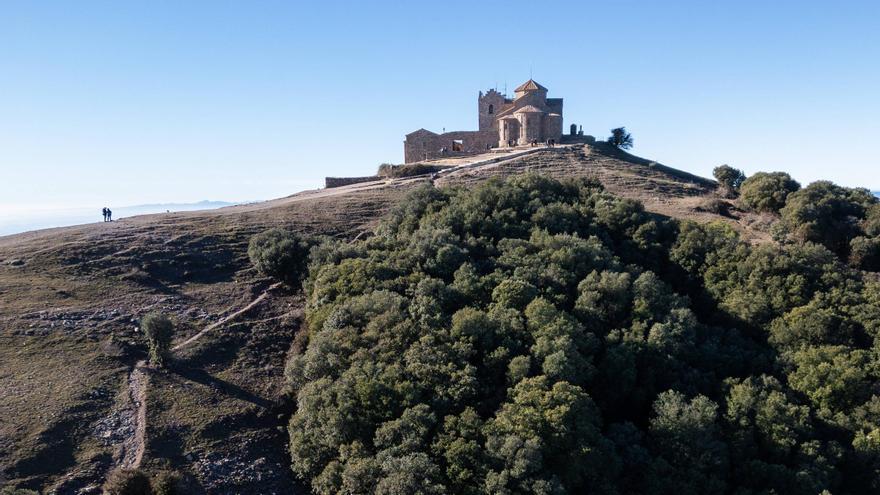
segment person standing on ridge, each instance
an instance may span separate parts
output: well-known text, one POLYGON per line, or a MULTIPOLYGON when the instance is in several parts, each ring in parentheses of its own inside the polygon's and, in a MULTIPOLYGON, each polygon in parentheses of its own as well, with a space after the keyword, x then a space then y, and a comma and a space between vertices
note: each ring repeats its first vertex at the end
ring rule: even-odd
POLYGON ((108 207, 107 210, 107 221, 112 222, 112 212, 108 207))
POLYGON ((102 213, 104 222, 108 221, 107 220, 108 214, 108 209, 109 208, 105 207, 103 208, 102 209, 102 213))

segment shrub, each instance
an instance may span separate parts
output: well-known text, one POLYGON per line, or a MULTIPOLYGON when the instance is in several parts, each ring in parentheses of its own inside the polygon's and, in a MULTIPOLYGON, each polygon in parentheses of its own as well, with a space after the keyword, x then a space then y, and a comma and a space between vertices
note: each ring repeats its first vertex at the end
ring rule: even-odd
POLYGON ((137 469, 117 469, 110 474, 103 487, 104 490, 107 495, 153 495, 150 478, 142 471, 137 469))
POLYGON ((740 170, 725 164, 715 168, 713 171, 713 175, 720 185, 725 188, 728 192, 733 193, 739 191, 741 185, 746 179, 745 174, 740 170))
POLYGON ((293 232, 276 228, 258 234, 252 237, 248 250, 249 257, 254 266, 260 273, 283 282, 290 286, 296 285, 305 273, 308 265, 308 256, 310 248, 309 242, 301 236, 293 232))
POLYGON ((711 213, 730 218, 732 205, 728 202, 717 198, 710 198, 700 203, 695 209, 697 211, 711 213))
POLYGON ((870 238, 861 236, 853 239, 850 244, 850 263, 855 267, 870 271, 880 271, 880 238, 870 238))
POLYGON ((868 211, 877 201, 867 190, 852 189, 839 186, 827 181, 818 181, 789 196, 785 207, 780 211, 782 218, 782 228, 788 236, 800 242, 814 242, 822 244, 845 259, 849 249, 851 240, 863 233, 862 227, 868 211))
POLYGON ((433 173, 442 170, 447 167, 422 163, 404 164, 397 165, 388 163, 383 163, 378 167, 377 175, 381 177, 389 177, 394 178, 411 177, 433 173))
POLYGON ((434 165, 422 164, 418 163, 416 164, 402 165, 391 168, 388 173, 390 177, 398 178, 407 177, 411 177, 429 174, 439 171, 446 167, 434 165))
POLYGON ((625 127, 611 129, 611 135, 607 140, 608 143, 620 149, 630 149, 633 145, 633 139, 631 134, 626 131, 625 127))
POLYGON ((492 297, 494 301, 502 305, 520 309, 524 308, 536 297, 537 293, 536 287, 526 281, 518 279, 507 279, 503 281, 493 290, 492 297))
POLYGON ((173 322, 165 315, 157 312, 147 314, 142 320, 141 326, 147 338, 151 363, 155 366, 160 367, 165 366, 168 356, 174 328, 173 322))
POLYGON ((862 228, 868 236, 880 237, 880 203, 876 203, 869 208, 866 213, 865 219, 863 223, 862 228))
POLYGON ((394 169, 399 166, 394 164, 388 163, 383 163, 378 166, 377 175, 381 177, 391 177, 394 169))
POLYGON ((160 471, 153 477, 152 486, 154 495, 183 495, 189 492, 186 486, 183 476, 176 472, 172 471, 160 471))
POLYGON ((744 180, 740 188, 741 199, 744 205, 752 210, 760 212, 777 212, 785 206, 788 195, 800 189, 800 184, 792 179, 786 172, 773 172, 769 173, 759 172, 744 180))

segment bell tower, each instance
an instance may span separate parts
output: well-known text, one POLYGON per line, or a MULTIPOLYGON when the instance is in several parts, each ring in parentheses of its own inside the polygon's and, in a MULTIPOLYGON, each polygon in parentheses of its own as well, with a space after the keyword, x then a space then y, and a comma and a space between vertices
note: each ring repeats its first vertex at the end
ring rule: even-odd
POLYGON ((479 131, 497 129, 497 125, 496 118, 498 113, 502 108, 505 102, 505 97, 494 89, 490 89, 486 93, 480 92, 478 98, 479 131))

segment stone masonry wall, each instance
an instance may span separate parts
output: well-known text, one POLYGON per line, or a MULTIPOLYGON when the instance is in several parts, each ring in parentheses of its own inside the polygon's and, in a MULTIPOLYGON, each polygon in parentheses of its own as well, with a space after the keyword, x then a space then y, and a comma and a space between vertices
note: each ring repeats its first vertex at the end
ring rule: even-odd
POLYGON ((404 163, 410 163, 447 156, 463 155, 484 152, 488 149, 497 146, 499 139, 497 130, 487 130, 485 131, 463 131, 449 132, 442 134, 424 135, 408 137, 405 143, 405 152, 404 163), (462 141, 462 152, 454 152, 453 142, 457 140, 462 141), (446 155, 439 152, 443 148, 447 149, 446 155))
POLYGON ((325 188, 334 188, 358 183, 376 181, 381 180, 380 176, 370 176, 366 177, 347 177, 343 178, 335 177, 325 177, 325 188))
POLYGON ((478 98, 478 129, 481 131, 492 129, 497 129, 496 117, 499 112, 509 105, 506 101, 503 95, 494 90, 489 90, 485 95, 481 92, 478 98), (490 104, 493 111, 489 113, 490 104))

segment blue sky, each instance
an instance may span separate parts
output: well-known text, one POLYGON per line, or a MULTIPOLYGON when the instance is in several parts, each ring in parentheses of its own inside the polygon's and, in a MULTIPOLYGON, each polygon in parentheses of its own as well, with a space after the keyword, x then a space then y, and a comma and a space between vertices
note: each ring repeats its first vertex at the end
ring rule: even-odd
POLYGON ((729 2, 648 2, 626 1, 508 2, 78 1, 6 1, 0 7, 0 210, 191 201, 269 199, 320 185, 324 175, 365 175, 383 161, 402 161, 402 135, 418 128, 475 129, 477 91, 491 87, 511 89, 532 75, 555 96, 565 98, 565 126, 576 121, 589 134, 605 137, 611 127, 626 125, 635 137, 635 154, 702 175, 724 162, 748 171, 787 170, 804 183, 824 177, 845 185, 880 189, 875 143, 880 135, 880 2, 749 1, 729 2))

